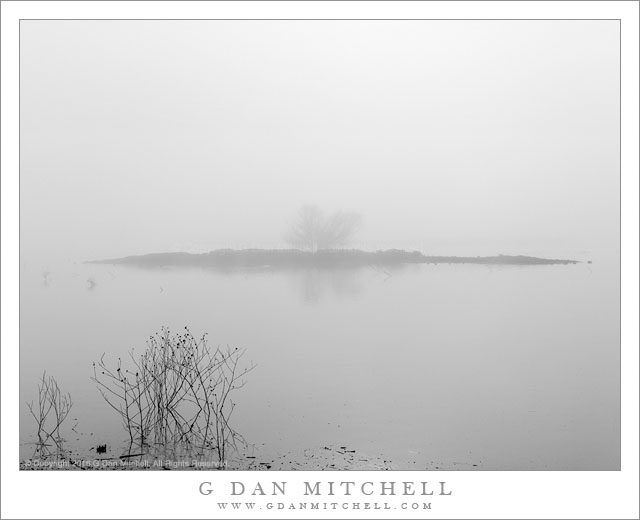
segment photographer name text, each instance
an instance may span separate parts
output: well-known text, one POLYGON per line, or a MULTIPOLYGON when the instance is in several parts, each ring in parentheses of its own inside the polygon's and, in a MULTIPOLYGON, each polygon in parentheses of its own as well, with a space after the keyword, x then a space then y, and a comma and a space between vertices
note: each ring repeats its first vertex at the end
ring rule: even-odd
MULTIPOLYGON (((408 496, 449 496, 453 493, 449 488, 446 481, 433 482, 425 481, 366 481, 362 482, 350 481, 304 481, 301 487, 290 490, 297 495, 314 496, 408 496)), ((225 484, 222 494, 230 496, 286 496, 289 491, 288 482, 284 481, 259 482, 232 481, 225 484)), ((218 490, 214 490, 212 482, 206 481, 200 483, 198 490, 201 495, 208 496, 215 496, 218 490)))

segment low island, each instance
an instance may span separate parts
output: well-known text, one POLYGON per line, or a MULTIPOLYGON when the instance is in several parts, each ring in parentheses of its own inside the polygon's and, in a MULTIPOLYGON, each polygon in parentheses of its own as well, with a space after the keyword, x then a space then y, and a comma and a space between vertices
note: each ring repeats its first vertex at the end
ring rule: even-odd
POLYGON ((531 266, 538 265, 558 265, 577 264, 582 262, 576 260, 560 259, 550 259, 519 255, 474 256, 429 256, 417 251, 409 251, 394 249, 371 251, 352 249, 333 249, 310 251, 295 249, 219 249, 204 253, 197 254, 182 252, 156 253, 118 258, 90 261, 87 263, 109 264, 123 264, 144 267, 197 267, 230 270, 264 268, 278 269, 301 268, 355 268, 371 266, 382 267, 399 266, 407 264, 463 264, 531 266))

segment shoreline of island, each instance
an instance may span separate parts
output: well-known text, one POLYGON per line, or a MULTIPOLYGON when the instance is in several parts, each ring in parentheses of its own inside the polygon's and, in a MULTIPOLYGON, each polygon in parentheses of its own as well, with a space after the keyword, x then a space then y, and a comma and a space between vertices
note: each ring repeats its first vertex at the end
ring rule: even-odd
POLYGON ((592 262, 569 259, 552 259, 521 255, 463 256, 424 255, 421 251, 409 251, 394 249, 367 251, 356 249, 344 249, 309 251, 293 249, 218 249, 205 253, 188 253, 184 252, 154 253, 109 259, 91 260, 84 263, 96 264, 129 265, 144 267, 196 267, 228 269, 275 268, 354 268, 371 266, 386 267, 414 264, 460 264, 529 266, 542 265, 569 265, 592 262))

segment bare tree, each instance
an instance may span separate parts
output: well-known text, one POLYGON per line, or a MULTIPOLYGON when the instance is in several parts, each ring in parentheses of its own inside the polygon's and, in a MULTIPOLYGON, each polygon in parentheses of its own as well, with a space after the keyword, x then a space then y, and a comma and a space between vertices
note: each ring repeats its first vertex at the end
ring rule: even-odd
POLYGON ((291 245, 298 248, 313 251, 317 250, 320 236, 320 232, 324 221, 324 216, 320 209, 316 206, 307 205, 300 208, 290 228, 285 236, 285 240, 291 245))
POLYGON ((285 240, 294 247, 314 252, 323 249, 335 249, 348 245, 352 240, 361 223, 361 217, 358 213, 338 211, 328 217, 316 206, 308 205, 302 207, 298 212, 290 228, 285 236, 285 240))
POLYGON ((358 213, 340 211, 331 215, 325 222, 322 230, 318 248, 321 249, 333 249, 346 246, 350 244, 355 234, 358 230, 361 224, 361 217, 358 213))
POLYGON ((43 372, 38 387, 38 402, 36 406, 33 402, 27 403, 28 408, 30 412, 37 424, 37 433, 38 439, 34 456, 37 454, 44 457, 48 456, 52 454, 49 449, 52 445, 47 441, 52 440, 58 450, 58 455, 62 449, 63 440, 60 429, 62 424, 68 416, 73 404, 71 398, 70 394, 63 394, 58 385, 57 381, 51 376, 47 377, 46 372, 43 372))

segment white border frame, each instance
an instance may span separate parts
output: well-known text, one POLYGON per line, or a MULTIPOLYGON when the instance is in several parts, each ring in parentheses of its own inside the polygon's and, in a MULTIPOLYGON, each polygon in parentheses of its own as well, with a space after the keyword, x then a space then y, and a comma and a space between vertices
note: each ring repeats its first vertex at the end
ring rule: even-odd
POLYGON ((638 1, 503 2, 388 2, 384 1, 340 2, 114 2, 2 1, 2 89, 1 266, 2 338, 1 361, 2 416, 1 441, 2 518, 325 518, 329 516, 359 518, 625 518, 638 519, 638 197, 638 1), (622 31, 622 175, 621 179, 622 271, 622 471, 605 472, 392 472, 323 473, 319 472, 121 472, 19 472, 18 467, 18 319, 19 283, 18 66, 18 21, 25 18, 515 18, 575 18, 620 19, 622 31), (431 501, 431 511, 376 510, 294 511, 272 509, 220 511, 216 503, 227 500, 230 480, 244 481, 249 489, 254 482, 287 481, 290 492, 286 498, 257 497, 254 502, 306 500, 293 494, 306 481, 447 481, 454 495, 423 500, 418 497, 325 497, 328 502, 357 501, 396 504, 405 501, 431 501), (215 493, 207 497, 197 493, 201 481, 212 481, 215 493))

